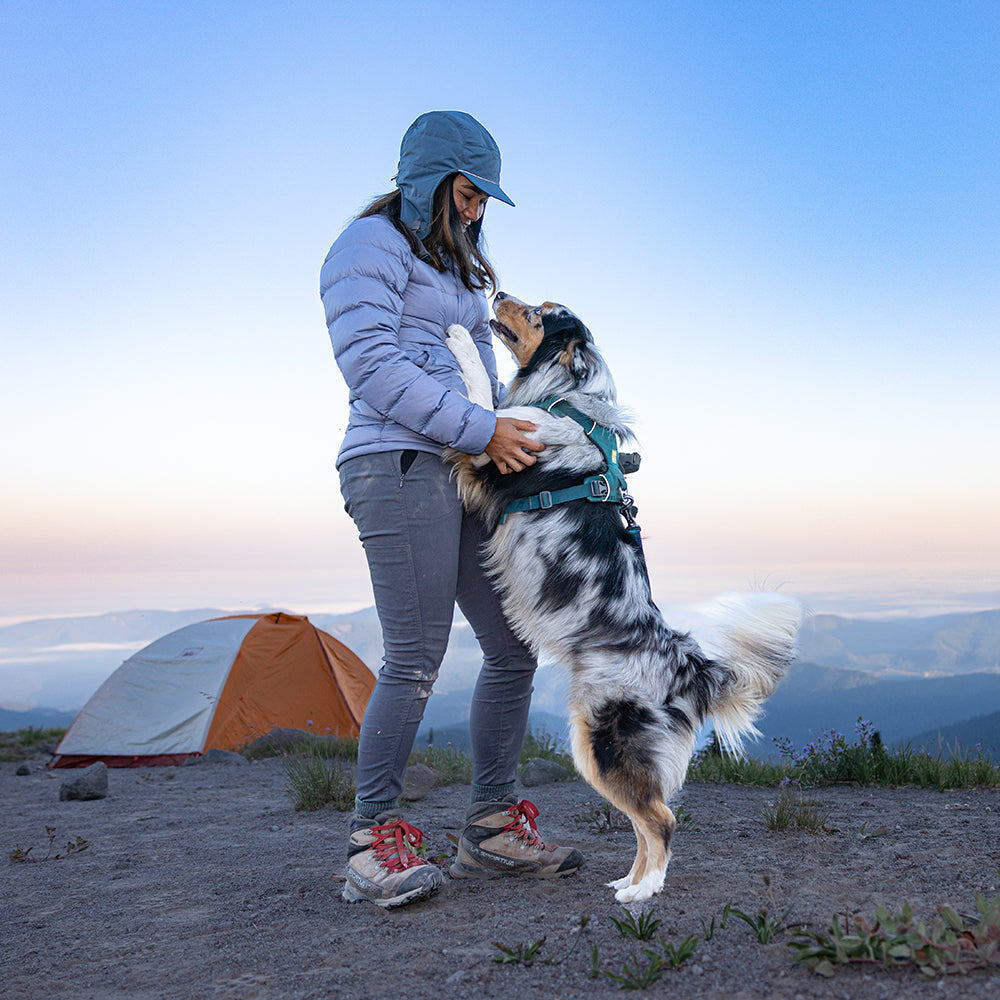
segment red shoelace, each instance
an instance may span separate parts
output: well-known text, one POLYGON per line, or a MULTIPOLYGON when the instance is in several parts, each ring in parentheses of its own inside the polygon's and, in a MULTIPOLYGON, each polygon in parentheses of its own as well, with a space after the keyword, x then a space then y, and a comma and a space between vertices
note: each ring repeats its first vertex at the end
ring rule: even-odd
POLYGON ((525 845, 541 850, 546 849, 552 851, 556 850, 556 845, 545 845, 538 833, 535 820, 539 814, 538 808, 531 802, 527 800, 522 800, 505 811, 508 816, 512 817, 512 822, 503 829, 505 833, 509 832, 517 839, 523 841, 525 845))
POLYGON ((398 872, 424 863, 411 849, 419 848, 422 841, 422 831, 399 818, 390 823, 369 828, 375 837, 371 848, 383 866, 392 872, 398 872))

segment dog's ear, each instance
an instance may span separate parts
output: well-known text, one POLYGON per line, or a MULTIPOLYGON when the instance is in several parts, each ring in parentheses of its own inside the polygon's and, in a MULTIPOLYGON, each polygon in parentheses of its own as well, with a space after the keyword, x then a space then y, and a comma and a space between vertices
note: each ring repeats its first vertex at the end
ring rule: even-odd
POLYGON ((568 343, 571 339, 576 338, 584 342, 593 343, 593 338, 589 330, 575 314, 564 306, 554 305, 542 315, 542 319, 545 336, 559 335, 563 341, 568 343))
POLYGON ((576 382, 582 383, 588 380, 594 371, 594 353, 589 343, 579 338, 574 338, 566 346, 559 359, 560 363, 570 370, 576 382))
POLYGON ((573 312, 559 305, 542 317, 546 341, 554 345, 558 344, 558 362, 568 369, 577 383, 586 382, 593 373, 596 360, 593 349, 593 338, 589 330, 573 312))

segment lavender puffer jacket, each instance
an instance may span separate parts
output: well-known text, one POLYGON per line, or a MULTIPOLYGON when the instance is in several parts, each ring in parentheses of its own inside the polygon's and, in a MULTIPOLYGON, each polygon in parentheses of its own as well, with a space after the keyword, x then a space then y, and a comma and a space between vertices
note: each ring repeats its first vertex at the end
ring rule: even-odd
POLYGON ((443 445, 472 454, 482 453, 495 431, 496 415, 466 400, 457 362, 445 344, 446 327, 457 322, 470 330, 493 383, 495 405, 499 390, 485 294, 469 292, 453 273, 440 273, 413 255, 407 242, 386 217, 372 216, 353 221, 333 244, 321 270, 320 290, 335 357, 350 390, 349 424, 337 460, 337 466, 357 455, 407 449, 439 453, 443 445))

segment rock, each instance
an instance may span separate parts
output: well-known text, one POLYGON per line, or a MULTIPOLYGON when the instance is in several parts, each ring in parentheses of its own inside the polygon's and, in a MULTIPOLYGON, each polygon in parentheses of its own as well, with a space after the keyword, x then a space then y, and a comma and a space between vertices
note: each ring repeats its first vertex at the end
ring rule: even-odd
POLYGON ((26 776, 31 773, 31 769, 27 763, 23 763, 16 769, 15 774, 18 776, 26 776))
POLYGON ((59 793, 59 801, 76 800, 92 800, 105 798, 108 790, 108 770, 105 762, 99 761, 66 779, 62 784, 59 793))
POLYGON ((419 763, 407 767, 404 772, 402 786, 402 798, 412 801, 417 801, 424 798, 434 786, 436 778, 434 770, 426 764, 419 763))
POLYGON ((520 772, 520 779, 522 784, 527 787, 531 787, 570 779, 572 776, 570 771, 556 762, 540 758, 531 758, 522 765, 520 772))
POLYGON ((249 760, 237 753, 216 748, 212 748, 198 757, 189 758, 183 762, 182 766, 205 764, 224 764, 249 765, 249 760))

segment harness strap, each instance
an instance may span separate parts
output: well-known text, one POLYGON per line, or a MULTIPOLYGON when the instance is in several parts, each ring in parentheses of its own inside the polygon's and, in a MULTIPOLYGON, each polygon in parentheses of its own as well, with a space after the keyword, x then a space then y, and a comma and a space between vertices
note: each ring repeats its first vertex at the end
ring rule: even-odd
POLYGON ((618 455, 617 438, 613 431, 581 413, 573 407, 563 397, 551 397, 536 405, 552 413, 571 418, 581 426, 589 439, 601 449, 608 467, 606 472, 588 476, 578 485, 554 491, 544 491, 532 496, 516 499, 510 502, 500 518, 501 525, 513 513, 543 509, 574 500, 583 499, 593 502, 607 502, 622 503, 628 485, 617 463, 618 455))

